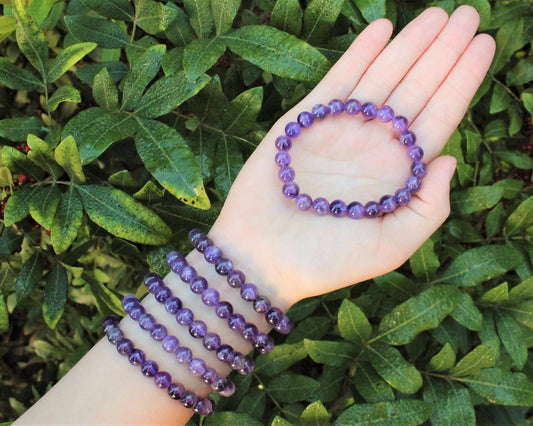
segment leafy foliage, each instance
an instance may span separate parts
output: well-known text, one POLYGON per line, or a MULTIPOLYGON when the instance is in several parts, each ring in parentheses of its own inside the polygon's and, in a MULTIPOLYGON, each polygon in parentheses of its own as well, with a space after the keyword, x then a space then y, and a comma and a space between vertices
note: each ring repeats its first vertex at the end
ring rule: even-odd
POLYGON ((436 4, 450 12, 460 4, 472 4, 481 14, 481 30, 491 33, 497 41, 496 59, 458 130, 452 135, 444 151, 458 159, 457 173, 453 180, 452 213, 446 224, 397 271, 334 293, 302 301, 289 311, 296 328, 286 339, 278 336, 274 352, 258 358, 254 377, 235 377, 238 392, 230 398, 217 401, 218 412, 201 424, 423 424, 527 424, 533 404, 533 242, 533 126, 533 57, 531 53, 533 6, 524 0, 371 0, 206 0, 202 1, 108 0, 3 0, 0 21, 0 201, 0 330, 1 336, 0 421, 14 420, 55 382, 98 340, 101 317, 111 312, 121 313, 120 294, 133 293, 148 267, 158 271, 168 245, 183 246, 187 229, 197 225, 207 228, 213 222, 242 164, 277 118, 309 92, 369 21, 387 16, 398 30, 423 9, 436 4))

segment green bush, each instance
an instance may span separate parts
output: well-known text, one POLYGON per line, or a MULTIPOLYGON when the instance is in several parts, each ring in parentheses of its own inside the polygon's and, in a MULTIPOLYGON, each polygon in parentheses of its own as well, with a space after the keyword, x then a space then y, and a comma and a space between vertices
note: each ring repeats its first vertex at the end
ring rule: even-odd
POLYGON ((235 378, 238 392, 231 398, 218 401, 218 413, 201 424, 423 424, 526 424, 533 401, 533 263, 532 113, 533 109, 532 4, 523 0, 309 0, 178 0, 159 2, 152 0, 0 0, 4 10, 0 20, 0 121, 1 160, 0 291, 0 421, 14 420, 52 386, 100 337, 99 324, 106 313, 123 314, 119 297, 136 291, 147 270, 165 272, 164 255, 172 247, 187 249, 186 234, 191 227, 212 225, 239 169, 273 123, 310 91, 369 21, 386 16, 400 29, 423 9, 435 4, 450 12, 460 4, 472 4, 481 12, 481 29, 497 39, 497 57, 458 130, 451 137, 444 151, 459 160, 453 185, 451 217, 399 270, 358 285, 298 303, 289 311, 296 328, 287 338, 278 338, 274 352, 258 358, 254 375, 235 378))

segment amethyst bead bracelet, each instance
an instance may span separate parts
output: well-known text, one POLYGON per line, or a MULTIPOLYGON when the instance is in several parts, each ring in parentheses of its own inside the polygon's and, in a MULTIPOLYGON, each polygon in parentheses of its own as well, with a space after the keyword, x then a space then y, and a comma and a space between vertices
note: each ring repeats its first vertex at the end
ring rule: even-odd
POLYGON ((227 276, 227 282, 230 287, 240 289, 241 298, 246 301, 253 303, 254 310, 258 313, 265 315, 265 321, 277 331, 283 334, 288 334, 292 329, 292 324, 288 316, 282 314, 280 309, 273 307, 267 297, 260 295, 257 286, 253 284, 245 282, 245 276, 243 272, 232 268, 227 273, 223 274, 219 272, 219 268, 217 268, 218 262, 224 261, 225 265, 232 264, 231 260, 224 258, 220 249, 214 245, 211 239, 200 229, 194 229, 189 232, 189 240, 194 247, 200 252, 204 254, 205 260, 209 263, 215 263, 215 267, 219 274, 227 276), (219 253, 217 264, 212 261, 206 256, 206 252, 209 253, 215 252, 219 253), (280 315, 272 316, 270 310, 276 310, 280 315))
POLYGON ((298 209, 302 211, 311 210, 319 216, 330 215, 334 217, 348 217, 354 219, 359 219, 363 217, 375 218, 387 213, 393 212, 397 207, 407 205, 413 196, 420 188, 422 179, 427 173, 427 165, 422 161, 423 153, 422 147, 416 144, 416 135, 408 129, 409 123, 407 117, 396 115, 390 106, 384 105, 378 108, 374 103, 368 102, 361 104, 357 99, 350 99, 345 102, 339 99, 332 99, 328 105, 319 104, 314 106, 311 112, 304 111, 299 114, 296 122, 289 122, 285 127, 285 134, 278 137, 275 141, 275 145, 278 151, 275 156, 275 163, 279 167, 278 176, 282 184, 282 194, 289 199, 293 199, 298 209), (293 144, 293 139, 298 137, 304 129, 311 127, 315 120, 322 120, 330 116, 338 116, 344 112, 352 117, 360 113, 365 120, 372 120, 376 118, 383 123, 390 122, 393 129, 398 135, 399 143, 407 148, 407 155, 411 163, 410 169, 411 175, 406 181, 404 187, 399 189, 392 195, 385 195, 378 201, 370 201, 365 204, 355 201, 348 203, 341 200, 335 200, 330 203, 323 197, 313 198, 305 193, 301 193, 298 185, 295 181, 295 171, 290 165, 292 160, 289 151, 293 144))
MULTIPOLYGON (((141 373, 145 376, 153 379, 156 386, 161 389, 166 389, 169 397, 175 400, 181 401, 182 405, 187 408, 192 408, 194 412, 200 415, 209 416, 213 414, 215 410, 215 403, 211 398, 198 396, 194 392, 186 390, 182 383, 173 382, 171 375, 167 372, 160 370, 158 365, 154 360, 145 359, 145 354, 141 349, 135 348, 131 340, 125 338, 119 326, 119 318, 115 317, 108 317, 103 322, 103 327, 105 335, 112 344, 116 346, 117 351, 123 356, 127 356, 130 363, 135 366, 139 366, 141 373), (121 337, 117 339, 120 334, 121 337)), ((130 297, 129 303, 134 304, 130 297)))

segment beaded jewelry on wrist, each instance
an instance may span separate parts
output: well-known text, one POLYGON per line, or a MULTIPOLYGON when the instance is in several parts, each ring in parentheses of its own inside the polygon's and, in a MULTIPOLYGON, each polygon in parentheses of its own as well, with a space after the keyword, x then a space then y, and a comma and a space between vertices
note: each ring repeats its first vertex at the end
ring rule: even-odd
POLYGON ((299 114, 296 122, 289 122, 285 127, 285 134, 275 139, 275 145, 278 151, 275 156, 275 162, 279 167, 278 176, 283 184, 282 193, 287 199, 294 199, 298 209, 304 211, 311 209, 316 215, 325 215, 330 214, 335 217, 348 217, 356 220, 363 217, 375 218, 383 214, 392 212, 399 206, 407 205, 412 197, 421 187, 421 179, 427 174, 427 165, 422 161, 423 153, 422 148, 415 144, 416 136, 408 127, 408 121, 406 117, 400 115, 396 116, 390 106, 384 105, 379 108, 372 102, 361 103, 355 99, 348 99, 345 104, 341 99, 332 99, 328 105, 319 104, 314 106, 311 112, 304 111, 299 114), (399 142, 407 148, 407 156, 412 162, 410 168, 411 176, 405 181, 405 186, 397 190, 394 195, 385 195, 378 201, 369 201, 364 205, 357 201, 347 203, 341 200, 335 200, 330 203, 323 197, 312 199, 310 195, 301 192, 295 181, 295 171, 291 166, 291 157, 289 153, 292 146, 292 140, 300 135, 303 129, 311 127, 315 120, 322 120, 328 117, 340 115, 344 112, 353 116, 361 113, 364 119, 371 120, 377 117, 380 122, 391 122, 393 130, 397 133, 399 142))

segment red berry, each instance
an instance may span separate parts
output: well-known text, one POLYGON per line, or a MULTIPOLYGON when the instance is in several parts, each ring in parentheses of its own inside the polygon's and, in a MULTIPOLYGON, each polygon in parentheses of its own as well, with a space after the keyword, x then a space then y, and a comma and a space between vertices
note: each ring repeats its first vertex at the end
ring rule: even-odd
POLYGON ((26 182, 27 180, 27 176, 23 174, 19 175, 19 182, 22 184, 26 182))

